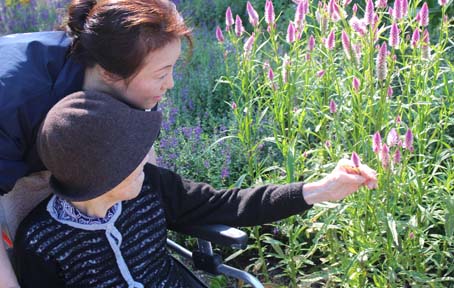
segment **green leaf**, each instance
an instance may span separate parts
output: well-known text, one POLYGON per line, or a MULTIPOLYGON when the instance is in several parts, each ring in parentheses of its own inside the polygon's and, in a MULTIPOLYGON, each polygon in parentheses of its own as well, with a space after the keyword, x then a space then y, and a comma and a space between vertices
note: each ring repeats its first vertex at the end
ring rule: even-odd
POLYGON ((389 214, 388 212, 387 217, 388 226, 392 235, 394 243, 397 245, 395 246, 399 246, 399 240, 396 225, 396 223, 391 214, 389 214))

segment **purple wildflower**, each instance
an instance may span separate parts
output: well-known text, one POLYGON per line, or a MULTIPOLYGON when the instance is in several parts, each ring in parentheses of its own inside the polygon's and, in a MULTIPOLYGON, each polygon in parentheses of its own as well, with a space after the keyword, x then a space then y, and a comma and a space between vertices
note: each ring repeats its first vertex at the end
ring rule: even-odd
POLYGON ((325 75, 325 70, 320 70, 316 72, 316 76, 320 78, 323 77, 324 73, 325 75))
POLYGON ((221 171, 221 179, 223 180, 229 177, 230 173, 228 167, 223 167, 221 171))

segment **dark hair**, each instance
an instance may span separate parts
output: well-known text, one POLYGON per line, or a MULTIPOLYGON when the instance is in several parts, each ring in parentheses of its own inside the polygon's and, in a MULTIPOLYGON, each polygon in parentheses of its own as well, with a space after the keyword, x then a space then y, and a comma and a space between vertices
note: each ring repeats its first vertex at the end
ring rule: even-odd
POLYGON ((73 0, 69 6, 67 24, 69 33, 73 38, 71 52, 74 57, 88 67, 93 67, 96 63, 109 72, 124 79, 130 78, 138 72, 146 55, 150 52, 161 48, 173 41, 185 37, 188 41, 191 50, 192 44, 191 30, 185 24, 173 3, 169 0, 73 0))

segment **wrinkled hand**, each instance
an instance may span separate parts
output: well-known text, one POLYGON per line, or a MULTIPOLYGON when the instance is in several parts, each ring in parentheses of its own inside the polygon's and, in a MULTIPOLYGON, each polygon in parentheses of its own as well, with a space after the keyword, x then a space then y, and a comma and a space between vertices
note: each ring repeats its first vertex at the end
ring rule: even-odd
POLYGON ((325 201, 338 201, 355 192, 361 187, 365 186, 371 189, 377 188, 377 183, 376 172, 366 165, 361 164, 356 168, 352 161, 347 159, 341 159, 334 170, 324 178, 317 182, 305 184, 303 190, 303 194, 306 201, 309 204, 317 203, 325 201))

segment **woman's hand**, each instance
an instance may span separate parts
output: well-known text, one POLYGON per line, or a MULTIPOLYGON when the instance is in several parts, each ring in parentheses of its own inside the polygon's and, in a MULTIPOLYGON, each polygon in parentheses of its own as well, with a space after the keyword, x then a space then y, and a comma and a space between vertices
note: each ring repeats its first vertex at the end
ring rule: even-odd
POLYGON ((377 188, 377 183, 376 172, 366 165, 360 164, 356 167, 352 160, 341 159, 334 170, 320 181, 304 184, 303 193, 305 199, 308 204, 312 204, 327 201, 338 201, 355 192, 362 186, 365 186, 371 189, 377 188))

